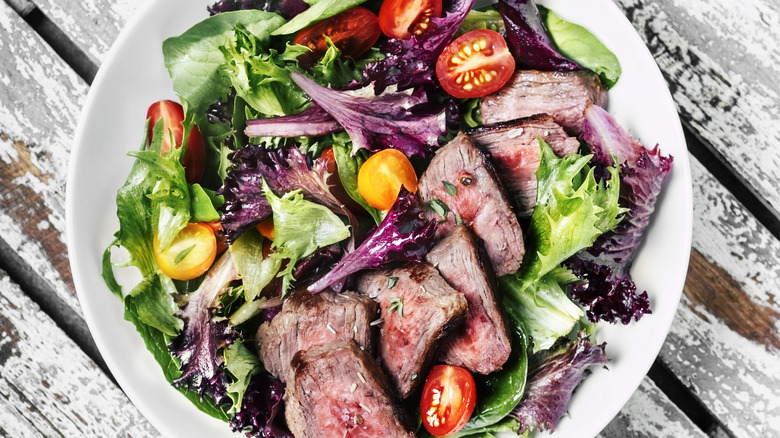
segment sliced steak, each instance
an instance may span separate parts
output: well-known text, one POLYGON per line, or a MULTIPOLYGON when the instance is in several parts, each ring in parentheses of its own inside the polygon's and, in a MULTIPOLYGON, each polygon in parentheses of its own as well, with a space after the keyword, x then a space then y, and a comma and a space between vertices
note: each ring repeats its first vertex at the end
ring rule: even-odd
POLYGON ((480 374, 487 374, 500 369, 509 357, 511 350, 511 340, 503 317, 499 309, 495 296, 496 284, 493 272, 475 237, 466 227, 460 226, 435 246, 427 255, 427 261, 436 267, 444 279, 455 289, 464 294, 468 304, 467 316, 464 324, 450 335, 440 349, 439 359, 448 364, 460 366, 480 374))
POLYGON ((432 265, 421 263, 389 270, 372 272, 363 275, 358 281, 358 290, 377 301, 381 309, 380 338, 378 347, 380 362, 397 388, 402 398, 406 398, 418 385, 422 384, 437 351, 436 344, 462 322, 466 315, 467 303, 464 295, 451 288, 432 265))
POLYGON ((373 352, 375 341, 370 322, 378 317, 378 305, 372 300, 355 292, 336 293, 331 291, 325 291, 314 295, 303 289, 299 289, 284 301, 281 311, 269 322, 262 323, 257 332, 256 341, 260 357, 266 369, 279 379, 284 380, 288 375, 291 359, 299 351, 341 339, 354 339, 362 348, 373 352))
MULTIPOLYGON (((437 236, 442 237, 450 233, 459 221, 466 225, 484 241, 485 247, 495 271, 499 276, 515 272, 521 264, 524 252, 523 235, 515 213, 497 177, 493 167, 486 157, 465 134, 460 133, 457 137, 439 149, 418 183, 418 194, 422 200, 430 206, 440 203, 445 204, 450 211, 443 222, 437 228, 437 236), (451 184, 448 189, 444 182, 451 184)), ((430 216, 442 220, 441 216, 432 211, 427 211, 430 216)))
POLYGON ((588 71, 557 72, 553 71, 522 70, 517 72, 502 89, 482 98, 480 105, 480 113, 484 124, 490 124, 543 113, 549 114, 571 134, 576 135, 580 134, 586 108, 592 104, 604 107, 607 101, 607 93, 597 75, 588 71))
POLYGON ((536 189, 537 185, 536 172, 540 163, 540 146, 537 138, 541 138, 550 145, 554 152, 560 157, 578 152, 580 144, 576 138, 568 136, 561 126, 549 114, 539 114, 531 116, 479 127, 466 132, 476 144, 489 152, 501 180, 515 202, 518 215, 522 217, 530 216, 536 203, 536 189))
POLYGON ((399 406, 386 376, 369 353, 361 349, 352 339, 338 341, 299 352, 294 356, 285 396, 285 416, 289 427, 296 438, 393 437, 413 437, 414 433, 406 426, 399 406))

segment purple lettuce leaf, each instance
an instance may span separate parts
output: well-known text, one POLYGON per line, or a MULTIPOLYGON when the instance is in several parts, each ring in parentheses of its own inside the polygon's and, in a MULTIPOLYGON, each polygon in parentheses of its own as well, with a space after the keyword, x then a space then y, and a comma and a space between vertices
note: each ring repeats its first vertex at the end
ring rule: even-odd
POLYGON ((585 281, 572 283, 568 287, 568 291, 572 299, 576 301, 586 308, 586 315, 591 322, 604 321, 613 323, 619 320, 625 325, 630 323, 632 318, 637 321, 645 314, 651 313, 649 301, 647 292, 637 293, 636 287, 632 280, 626 276, 621 278, 615 276, 610 267, 591 261, 575 257, 566 262, 566 266, 579 278, 585 281))
POLYGON ((263 137, 265 136, 278 137, 319 136, 342 130, 341 125, 323 109, 318 104, 313 104, 312 106, 298 114, 294 115, 250 120, 247 123, 245 134, 250 137, 263 137))
POLYGON ((226 201, 222 207, 221 221, 228 242, 233 242, 243 231, 272 216, 271 208, 262 191, 262 180, 266 180, 272 190, 277 193, 285 193, 299 188, 306 199, 326 206, 336 213, 346 215, 352 225, 356 227, 356 220, 351 212, 331 193, 327 181, 330 174, 327 170, 327 161, 321 157, 313 160, 311 167, 307 164, 307 157, 294 146, 290 146, 276 150, 268 150, 262 145, 248 145, 233 155, 234 168, 227 175, 218 193, 224 195, 226 201))
POLYGON ((580 70, 581 68, 577 63, 567 58, 558 52, 549 36, 536 6, 533 0, 499 0, 497 8, 504 21, 506 29, 506 38, 510 52, 514 55, 517 69, 532 69, 562 71, 580 70))
POLYGON ((526 386, 526 394, 521 402, 509 415, 520 422, 519 434, 533 429, 554 431, 555 426, 565 413, 573 392, 582 379, 587 368, 594 364, 606 364, 608 360, 604 352, 604 345, 593 345, 584 333, 580 332, 576 340, 566 348, 541 357, 529 370, 528 378, 526 386))
POLYGON ((257 9, 280 14, 287 20, 308 9, 309 5, 302 0, 219 0, 207 8, 210 15, 214 15, 225 12, 249 9, 257 9))
POLYGON ((232 431, 244 433, 248 437, 292 438, 292 434, 287 430, 282 413, 283 403, 284 385, 267 372, 263 372, 253 376, 248 386, 242 401, 241 409, 230 419, 229 424, 232 431))
POLYGON ((437 147, 439 137, 446 133, 446 111, 443 105, 433 105, 424 94, 411 95, 404 93, 392 93, 371 98, 359 97, 349 93, 320 86, 315 82, 298 72, 292 72, 292 79, 317 104, 330 114, 348 133, 353 144, 353 154, 360 149, 367 149, 373 151, 388 148, 398 149, 408 156, 428 156, 437 147))
POLYGON ((397 85, 398 89, 402 90, 422 85, 435 84, 434 66, 439 55, 453 39, 459 27, 474 4, 474 0, 455 0, 443 17, 432 17, 431 21, 433 29, 403 40, 390 39, 379 49, 386 55, 384 59, 373 62, 366 66, 363 74, 365 82, 374 82, 375 94, 381 94, 389 85, 397 85))
POLYGON ((590 144, 594 163, 602 168, 613 164, 613 157, 619 162, 621 179, 619 205, 629 210, 616 228, 600 236, 591 248, 579 253, 568 263, 575 268, 575 273, 580 279, 588 281, 589 285, 576 285, 572 291, 574 298, 589 309, 588 317, 591 321, 620 319, 626 325, 632 318, 638 320, 642 314, 650 312, 646 291, 638 295, 629 271, 655 207, 658 196, 671 171, 673 157, 661 155, 657 146, 649 150, 623 130, 612 116, 600 107, 592 106, 587 110, 583 128, 582 139, 590 144))
POLYGON ((221 350, 234 342, 238 335, 225 319, 218 320, 212 319, 212 313, 222 292, 230 282, 238 279, 238 272, 228 250, 227 250, 211 268, 200 286, 191 296, 181 315, 185 323, 184 330, 172 341, 170 348, 173 355, 179 359, 182 375, 172 382, 176 387, 185 387, 196 392, 202 398, 207 395, 218 405, 230 402, 226 390, 229 381, 224 369, 224 360, 221 350))
POLYGON ((422 210, 416 196, 402 187, 397 200, 384 219, 367 237, 357 249, 343 257, 339 263, 328 273, 310 286, 308 290, 313 293, 321 292, 331 285, 341 282, 352 274, 365 269, 380 269, 392 262, 423 262, 425 254, 432 248, 436 225, 435 220, 426 220, 421 217, 422 210))

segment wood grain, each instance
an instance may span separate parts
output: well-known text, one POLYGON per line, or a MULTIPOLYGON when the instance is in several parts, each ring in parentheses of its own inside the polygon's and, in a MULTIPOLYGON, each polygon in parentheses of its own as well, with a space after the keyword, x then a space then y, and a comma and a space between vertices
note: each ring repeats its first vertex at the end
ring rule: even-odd
POLYGON ((599 438, 624 438, 628 437, 641 438, 677 438, 681 437, 702 438, 706 436, 677 406, 670 402, 666 396, 649 378, 645 377, 637 391, 631 397, 620 413, 600 434, 599 438))
POLYGON ((780 351, 777 346, 780 306, 776 299, 777 287, 780 283, 780 241, 769 233, 694 159, 693 163, 694 193, 694 240, 690 268, 680 308, 660 355, 662 361, 724 425, 735 437, 780 436, 780 351))
POLYGON ((64 236, 64 192, 70 146, 78 115, 87 91, 87 86, 5 3, 0 3, 0 69, 0 84, 9 84, 0 87, 0 236, 21 260, 74 312, 80 313, 72 283, 64 236))
POLYGON ((648 46, 666 79, 682 119, 702 138, 709 142, 717 152, 776 212, 780 211, 780 158, 780 82, 780 49, 777 43, 780 39, 780 3, 767 0, 748 0, 737 3, 729 0, 615 0, 648 46))
POLYGON ((0 270, 0 437, 155 437, 159 435, 128 400, 122 391, 38 308, 4 272, 0 270))

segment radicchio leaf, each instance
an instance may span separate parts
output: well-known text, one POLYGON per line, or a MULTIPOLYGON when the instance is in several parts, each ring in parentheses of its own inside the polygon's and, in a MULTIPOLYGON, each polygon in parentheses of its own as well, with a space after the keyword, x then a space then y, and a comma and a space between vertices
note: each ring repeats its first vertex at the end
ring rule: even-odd
POLYGON ((314 104, 300 113, 295 115, 249 120, 245 130, 245 134, 250 137, 280 137, 319 136, 342 130, 338 122, 317 104, 314 104))
POLYGON ((442 17, 432 17, 430 29, 420 35, 414 34, 409 38, 403 40, 389 39, 380 49, 386 55, 384 59, 368 64, 364 72, 364 81, 374 83, 375 93, 380 95, 389 85, 397 85, 399 90, 435 83, 433 67, 438 57, 444 49, 453 39, 459 27, 474 4, 474 0, 455 0, 447 13, 442 17))
POLYGON ((235 341, 237 334, 226 319, 218 320, 212 319, 212 311, 217 304, 220 295, 227 285, 238 278, 238 272, 229 251, 226 251, 212 267, 200 286, 191 296, 181 315, 185 322, 184 330, 174 339, 170 347, 173 355, 180 359, 182 375, 172 382, 176 387, 185 387, 196 392, 202 398, 208 395, 217 405, 229 400, 226 390, 228 381, 224 369, 224 359, 220 351, 235 341))
POLYGON ((365 269, 381 269, 391 262, 404 261, 420 263, 432 246, 436 227, 435 220, 427 221, 421 217, 422 210, 415 195, 409 192, 403 187, 395 203, 379 226, 371 232, 362 244, 353 252, 346 255, 331 271, 307 289, 313 293, 321 292, 328 287, 345 279, 352 274, 365 269))
POLYGON ((497 8, 504 21, 506 29, 506 37, 509 49, 515 58, 517 68, 524 69, 534 69, 560 71, 567 71, 580 70, 581 68, 577 63, 567 58, 558 52, 549 36, 536 6, 533 0, 499 0, 497 8))
POLYGON ((306 199, 322 204, 337 213, 346 215, 353 227, 358 226, 353 214, 330 192, 328 181, 327 160, 323 158, 314 159, 310 168, 306 156, 293 146, 270 151, 263 146, 248 145, 233 155, 234 169, 228 174, 218 193, 224 195, 226 201, 222 207, 221 220, 228 242, 232 242, 245 230, 270 217, 272 213, 271 208, 262 192, 262 181, 265 180, 275 193, 285 193, 299 188, 306 199))
POLYGON ((587 367, 593 364, 606 364, 608 360, 604 352, 604 344, 598 346, 591 344, 586 335, 582 331, 573 343, 563 351, 558 351, 542 358, 529 370, 526 394, 522 401, 509 415, 520 422, 519 434, 535 429, 553 431, 560 418, 564 415, 573 391, 583 378, 587 367))
POLYGON ((293 81, 305 91, 313 101, 330 114, 348 133, 353 144, 353 154, 360 149, 367 149, 373 151, 388 148, 398 149, 408 156, 428 156, 438 144, 438 138, 446 133, 446 112, 444 106, 433 106, 424 95, 412 95, 404 93, 393 93, 371 98, 359 97, 349 93, 320 86, 314 81, 295 71, 292 75, 293 81))
POLYGON ((253 377, 245 393, 240 410, 230 419, 229 424, 233 432, 242 432, 248 437, 259 437, 292 438, 292 434, 283 426, 284 422, 281 413, 283 405, 282 399, 284 391, 284 385, 278 380, 266 372, 261 372, 253 377))
POLYGON ((590 285, 578 285, 571 291, 584 306, 591 306, 587 315, 591 321, 620 319, 626 325, 633 317, 636 321, 645 313, 650 313, 646 292, 638 295, 629 272, 633 260, 648 225, 661 189, 670 174, 673 160, 671 156, 661 156, 658 147, 648 150, 623 130, 612 116, 600 107, 592 106, 586 111, 582 137, 591 147, 595 162, 601 166, 609 165, 615 156, 620 166, 621 189, 619 201, 620 205, 629 210, 615 229, 604 234, 597 239, 592 247, 577 254, 575 258, 593 263, 569 262, 578 277, 589 281, 590 285))

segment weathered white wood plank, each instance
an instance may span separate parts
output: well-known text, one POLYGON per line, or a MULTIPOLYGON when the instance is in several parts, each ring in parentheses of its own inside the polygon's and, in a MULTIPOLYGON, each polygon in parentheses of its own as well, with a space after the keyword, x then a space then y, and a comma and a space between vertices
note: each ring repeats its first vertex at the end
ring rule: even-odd
POLYGON ((121 391, 22 291, 4 272, 0 270, 0 437, 154 437, 159 436, 121 391))
POLYGON ((67 306, 78 313, 79 307, 72 284, 64 235, 64 190, 70 147, 78 116, 87 91, 87 85, 58 57, 48 47, 6 3, 0 3, 0 69, 0 171, 0 236, 33 271, 53 290, 57 292, 67 306))
POLYGON ((621 412, 600 434, 599 438, 677 438, 681 437, 702 438, 706 436, 677 406, 673 404, 659 388, 646 376, 639 388, 631 397, 621 412))
POLYGON ((780 151, 780 141, 780 62, 780 3, 768 0, 750 0, 735 2, 728 0, 614 0, 629 18, 650 49, 667 80, 682 118, 703 138, 713 145, 725 159, 776 211, 780 211, 780 151))
POLYGON ((776 299, 780 276, 780 242, 765 230, 696 160, 692 159, 694 183, 694 247, 683 299, 669 335, 660 355, 661 359, 723 424, 736 437, 780 436, 780 303, 776 299))

